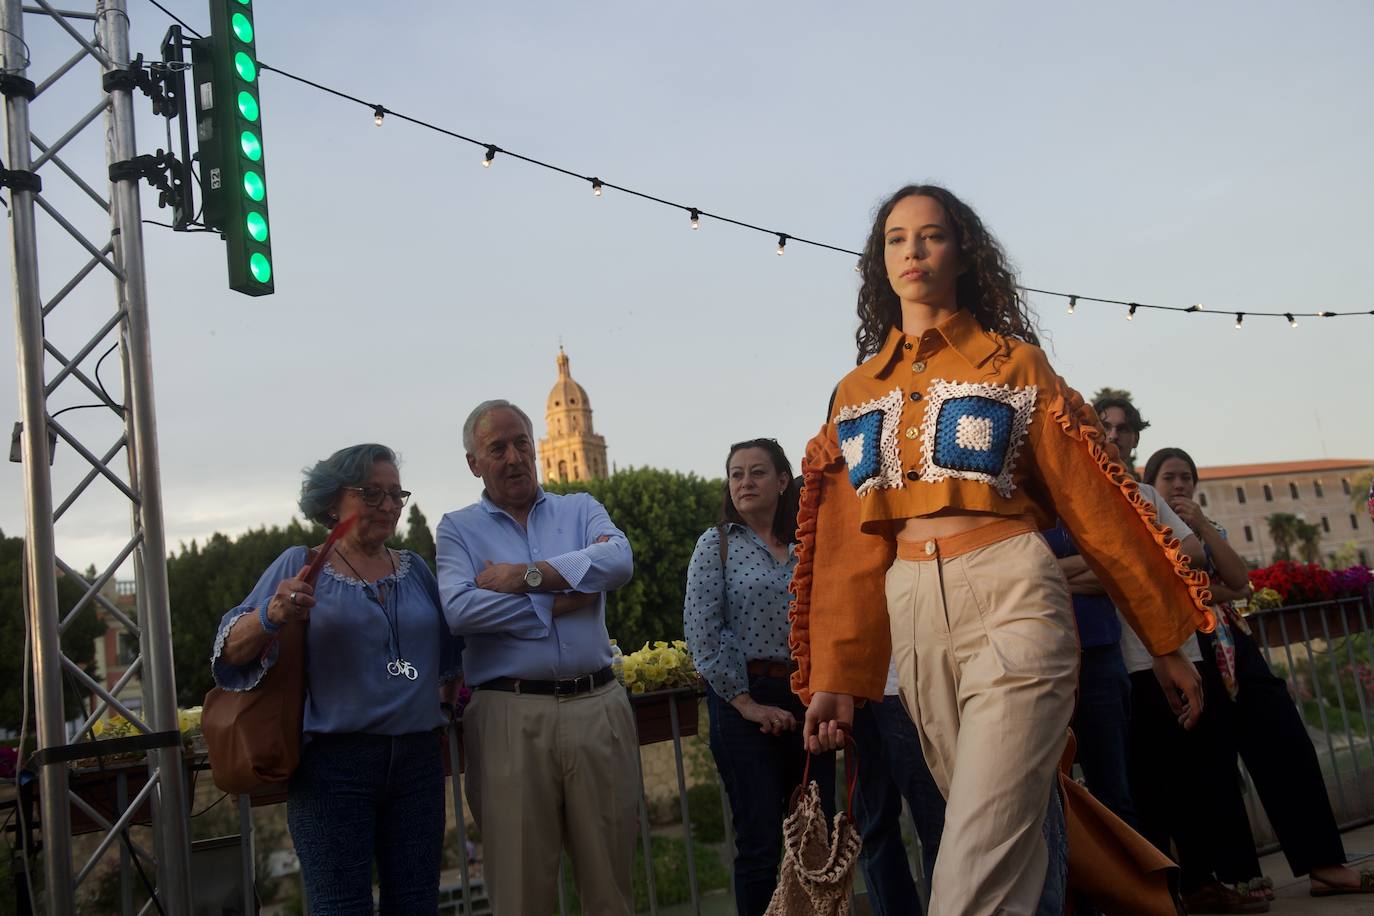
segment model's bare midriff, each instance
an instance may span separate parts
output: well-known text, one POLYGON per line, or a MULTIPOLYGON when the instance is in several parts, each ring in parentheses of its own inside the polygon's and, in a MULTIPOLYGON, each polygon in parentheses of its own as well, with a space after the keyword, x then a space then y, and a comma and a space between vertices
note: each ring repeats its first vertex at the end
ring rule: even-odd
POLYGON ((1005 516, 992 513, 973 512, 960 510, 944 510, 931 516, 908 518, 895 523, 897 540, 922 541, 934 538, 944 538, 968 532, 1003 519, 1005 516))

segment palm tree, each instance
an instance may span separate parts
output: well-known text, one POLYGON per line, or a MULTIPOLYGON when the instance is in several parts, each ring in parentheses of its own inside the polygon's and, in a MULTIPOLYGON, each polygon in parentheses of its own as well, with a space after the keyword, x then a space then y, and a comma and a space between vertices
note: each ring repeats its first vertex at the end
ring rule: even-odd
POLYGON ((1303 523, 1297 516, 1290 513, 1276 513, 1266 517, 1270 536, 1275 546, 1273 557, 1275 561, 1292 559, 1291 547, 1299 541, 1298 526, 1303 523))
POLYGON ((1321 556, 1320 539, 1322 531, 1318 525, 1299 520, 1296 529, 1296 537, 1303 560, 1308 563, 1319 563, 1321 556))

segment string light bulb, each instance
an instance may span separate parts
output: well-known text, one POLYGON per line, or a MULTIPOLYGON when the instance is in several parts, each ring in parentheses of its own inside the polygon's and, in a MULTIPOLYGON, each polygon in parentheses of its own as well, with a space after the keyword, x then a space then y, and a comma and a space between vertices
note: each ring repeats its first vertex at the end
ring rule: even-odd
POLYGON ((1133 321, 1138 307, 1136 303, 1131 303, 1128 309, 1127 320, 1133 321))
POLYGON ((1189 313, 1201 312, 1204 308, 1203 304, 1198 303, 1188 307, 1185 311, 1189 313))
POLYGON ((493 144, 486 147, 485 157, 482 164, 484 168, 489 168, 491 165, 497 152, 497 148, 493 144))
POLYGON ((601 180, 598 178, 593 177, 591 180, 593 195, 596 197, 601 197, 602 195, 603 186, 601 180))
POLYGON ((1329 317, 1334 317, 1334 312, 1324 310, 1319 312, 1319 316, 1324 318, 1329 317))
POLYGON ((1243 311, 1236 313, 1236 321, 1234 326, 1237 330, 1241 329, 1244 315, 1243 311))
POLYGON ((785 251, 785 247, 788 237, 786 234, 778 234, 778 245, 776 251, 777 255, 782 256, 785 251))
POLYGON ((1289 313, 1285 313, 1285 317, 1290 325, 1292 327, 1296 328, 1298 324, 1293 314, 1289 313))
POLYGON ((1076 304, 1078 297, 1075 295, 1070 295, 1067 308, 1067 314, 1072 315, 1075 311, 1076 304))
POLYGON ((700 211, 694 208, 689 208, 690 222, 690 228, 697 231, 700 227, 700 211))
POLYGON ((373 106, 374 118, 374 124, 378 127, 382 127, 386 111, 384 107, 380 105, 373 106))

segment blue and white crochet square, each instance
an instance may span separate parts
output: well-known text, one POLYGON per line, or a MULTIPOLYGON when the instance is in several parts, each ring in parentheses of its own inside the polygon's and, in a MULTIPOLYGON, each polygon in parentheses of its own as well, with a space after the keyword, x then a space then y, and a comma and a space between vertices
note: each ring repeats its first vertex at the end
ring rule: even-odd
POLYGON ((849 480, 861 497, 875 488, 895 488, 901 486, 902 476, 898 437, 903 401, 902 390, 898 387, 885 396, 856 405, 842 407, 835 415, 838 443, 849 471, 849 480))
POLYGON ((922 466, 920 481, 936 482, 951 478, 981 481, 992 486, 1004 497, 1010 497, 1014 489, 1013 479, 1016 459, 1029 428, 1037 394, 1036 386, 1014 388, 1010 386, 934 380, 927 393, 925 414, 922 425, 922 466))

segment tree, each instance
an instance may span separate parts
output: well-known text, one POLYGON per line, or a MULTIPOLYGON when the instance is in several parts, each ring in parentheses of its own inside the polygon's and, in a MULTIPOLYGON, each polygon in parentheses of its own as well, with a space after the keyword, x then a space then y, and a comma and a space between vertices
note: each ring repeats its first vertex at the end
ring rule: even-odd
MULTIPOLYGON (((23 538, 7 538, 0 531, 0 727, 19 730, 21 719, 26 624, 22 579, 24 544, 23 538)), ((63 653, 82 669, 90 670, 95 659, 96 641, 105 630, 105 624, 96 614, 94 608, 86 606, 75 618, 61 638, 63 653)), ((84 593, 84 589, 69 577, 59 576, 57 582, 59 616, 65 617, 84 593)), ((68 677, 63 690, 66 715, 71 716, 77 713, 86 694, 76 689, 68 677)), ((34 696, 30 682, 30 716, 33 714, 34 696)))
POLYGON ((416 504, 412 504, 406 520, 406 533, 404 538, 394 542, 392 546, 408 549, 421 556, 433 570, 436 566, 436 546, 432 532, 425 516, 416 504))
POLYGON ((1311 563, 1319 563, 1321 558, 1320 540, 1322 531, 1319 526, 1302 520, 1298 520, 1295 532, 1300 554, 1304 562, 1311 563))
POLYGON ((619 471, 604 479, 546 484, 550 493, 588 492, 605 506, 613 522, 627 535, 634 553, 634 575, 630 583, 608 596, 606 616, 607 629, 627 653, 647 641, 682 638, 683 632, 682 616, 686 574, 693 549, 700 534, 717 521, 724 483, 660 469, 643 468, 619 471))
POLYGON ((1351 498, 1352 506, 1359 512, 1367 511, 1367 503, 1374 495, 1374 466, 1361 471, 1351 478, 1351 498))
POLYGON ((1292 560, 1292 546, 1299 541, 1298 532, 1298 526, 1302 522, 1297 516, 1290 513, 1273 513, 1266 518, 1270 537, 1275 546, 1273 557, 1274 561, 1287 560, 1292 560))

